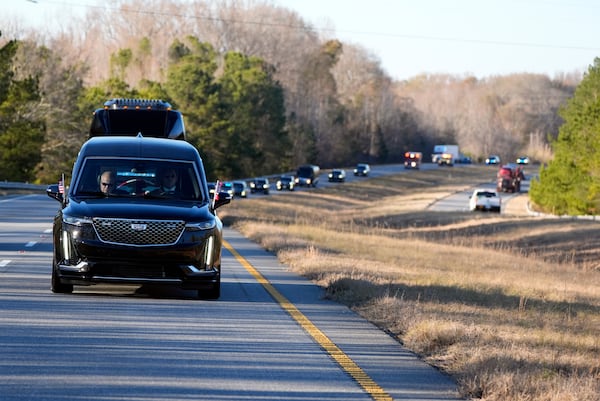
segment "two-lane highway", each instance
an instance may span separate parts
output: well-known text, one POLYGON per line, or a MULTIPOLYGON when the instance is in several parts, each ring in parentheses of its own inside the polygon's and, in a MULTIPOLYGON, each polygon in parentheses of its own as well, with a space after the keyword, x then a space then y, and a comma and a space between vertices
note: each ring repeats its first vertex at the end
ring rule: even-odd
MULTIPOLYGON (((435 202, 429 206, 428 210, 439 212, 463 212, 469 210, 469 198, 472 194, 475 188, 482 188, 492 190, 496 190, 496 182, 492 180, 488 182, 482 183, 468 187, 451 194, 448 196, 435 202)), ((521 194, 528 193, 531 180, 531 178, 521 182, 521 191, 516 193, 501 192, 497 193, 500 197, 502 204, 501 212, 504 213, 509 202, 517 196, 521 194)))
POLYGON ((106 286, 76 287, 74 294, 53 294, 49 290, 52 252, 50 229, 58 203, 41 194, 0 198, 0 399, 5 400, 268 400, 457 400, 455 384, 445 376, 420 361, 396 341, 343 306, 323 299, 322 290, 305 279, 290 272, 272 256, 231 229, 224 230, 228 247, 223 254, 222 297, 215 302, 194 299, 195 293, 165 288, 141 288, 133 286, 106 286))

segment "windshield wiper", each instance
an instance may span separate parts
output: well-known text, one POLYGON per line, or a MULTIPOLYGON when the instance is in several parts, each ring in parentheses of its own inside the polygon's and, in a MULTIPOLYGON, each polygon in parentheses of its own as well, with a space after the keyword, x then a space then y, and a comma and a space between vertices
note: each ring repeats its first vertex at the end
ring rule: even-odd
POLYGON ((156 193, 154 194, 150 192, 145 192, 144 194, 144 198, 149 199, 168 199, 173 197, 166 194, 156 193))
POLYGON ((80 196, 99 197, 105 197, 106 195, 106 194, 100 191, 78 191, 75 195, 75 196, 80 196))
POLYGON ((105 193, 101 191, 80 191, 73 195, 79 197, 81 196, 96 197, 100 198, 105 197, 129 197, 130 195, 126 193, 115 193, 113 192, 109 193, 105 193))

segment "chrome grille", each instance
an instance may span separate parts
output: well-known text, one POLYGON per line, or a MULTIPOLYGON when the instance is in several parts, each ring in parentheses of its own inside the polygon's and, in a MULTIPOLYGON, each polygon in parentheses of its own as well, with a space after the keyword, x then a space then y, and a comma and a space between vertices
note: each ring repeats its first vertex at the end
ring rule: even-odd
POLYGON ((93 221, 94 228, 101 241, 109 243, 126 245, 141 246, 149 246, 170 245, 176 243, 185 228, 185 222, 174 220, 150 220, 126 219, 104 218, 94 218, 93 221))

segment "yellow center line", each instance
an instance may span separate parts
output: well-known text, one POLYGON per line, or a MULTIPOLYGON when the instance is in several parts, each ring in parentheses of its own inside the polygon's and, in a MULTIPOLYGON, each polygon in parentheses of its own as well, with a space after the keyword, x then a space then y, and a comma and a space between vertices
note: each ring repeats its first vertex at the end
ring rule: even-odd
POLYGON ((388 394, 376 383, 349 357, 287 299, 257 270, 243 257, 225 240, 223 240, 224 247, 230 251, 241 265, 256 279, 285 311, 339 364, 339 366, 347 373, 376 401, 391 401, 392 397, 388 394))

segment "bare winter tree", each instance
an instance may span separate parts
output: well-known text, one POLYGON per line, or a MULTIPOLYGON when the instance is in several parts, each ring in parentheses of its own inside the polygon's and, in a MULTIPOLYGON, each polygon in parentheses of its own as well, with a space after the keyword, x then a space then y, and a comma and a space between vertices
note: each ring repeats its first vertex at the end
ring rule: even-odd
POLYGON ((16 36, 46 46, 61 57, 55 62, 60 71, 70 71, 87 86, 93 86, 117 74, 133 89, 143 80, 164 82, 169 59, 169 47, 175 41, 191 36, 212 45, 220 57, 232 50, 250 56, 258 56, 274 67, 274 77, 283 86, 288 126, 295 162, 314 161, 333 163, 360 158, 372 160, 393 160, 405 150, 429 150, 434 143, 458 143, 463 151, 476 158, 483 159, 490 153, 501 153, 510 158, 522 152, 543 161, 548 159, 548 138, 556 137, 561 121, 556 113, 581 79, 581 73, 563 74, 554 78, 532 74, 519 74, 478 79, 470 76, 422 75, 400 82, 394 82, 381 68, 379 60, 359 45, 338 42, 331 30, 324 36, 295 12, 274 4, 269 0, 151 0, 141 3, 130 0, 117 0, 88 7, 84 19, 69 19, 57 32, 31 32, 23 29, 16 20, 3 23, 1 42, 16 36))
POLYGON ((339 98, 347 111, 345 136, 343 142, 351 145, 348 156, 371 161, 391 159, 401 160, 402 155, 406 149, 414 148, 418 142, 416 126, 408 114, 413 111, 411 102, 401 102, 394 94, 392 81, 381 68, 379 60, 366 49, 360 46, 352 44, 345 44, 344 49, 339 61, 333 69, 337 84, 339 98))
MULTIPOLYGON (((544 137, 547 145, 547 138, 556 138, 559 126, 563 123, 558 114, 559 109, 572 94, 574 88, 552 80, 548 76, 537 74, 514 74, 489 80, 489 90, 497 95, 502 105, 500 111, 501 123, 516 144, 516 148, 510 156, 514 157, 518 152, 525 153, 526 149, 528 154, 538 153, 537 149, 532 149, 532 137, 544 137)), ((543 146, 538 150, 542 153, 535 156, 539 160, 547 160, 541 158, 547 146, 543 146)))
POLYGON ((41 149, 42 162, 37 166, 38 174, 38 179, 48 182, 56 179, 60 171, 67 172, 72 168, 73 160, 68 155, 75 155, 80 146, 87 138, 87 131, 89 127, 82 124, 82 115, 79 106, 79 101, 83 86, 84 66, 67 62, 57 53, 44 46, 38 46, 34 43, 22 40, 14 61, 14 68, 17 73, 15 78, 36 77, 38 81, 38 89, 41 95, 38 103, 30 107, 29 111, 35 119, 45 120, 45 142, 41 149))
POLYGON ((536 152, 532 144, 539 144, 539 153, 538 160, 547 160, 548 138, 556 135, 561 122, 557 113, 558 109, 573 92, 574 88, 561 81, 552 81, 548 77, 534 74, 514 74, 507 76, 496 77, 480 80, 470 77, 463 78, 444 75, 422 76, 398 84, 396 93, 400 96, 412 98, 420 116, 419 126, 437 141, 458 143, 463 151, 478 159, 482 159, 493 153, 502 155, 509 160, 520 154, 536 152))

